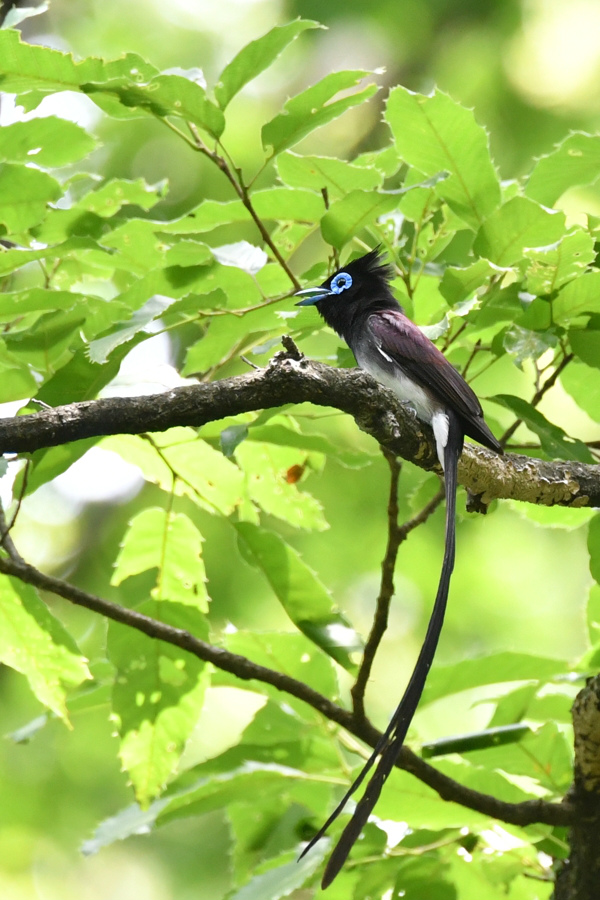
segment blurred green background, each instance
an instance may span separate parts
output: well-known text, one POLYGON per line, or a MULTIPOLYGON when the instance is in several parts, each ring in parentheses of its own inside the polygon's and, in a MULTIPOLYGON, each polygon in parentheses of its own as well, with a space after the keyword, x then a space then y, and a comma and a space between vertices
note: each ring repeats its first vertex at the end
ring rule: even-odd
MULTIPOLYGON (((317 19, 328 27, 300 38, 270 71, 247 87, 232 103, 233 121, 225 136, 225 144, 248 176, 261 165, 260 125, 280 108, 284 100, 332 70, 363 67, 377 70, 383 87, 399 83, 419 92, 438 86, 475 110, 477 119, 489 128, 494 156, 503 179, 527 173, 532 157, 545 153, 571 129, 598 131, 600 58, 600 3, 593 0, 384 0, 322 4, 312 0, 127 0, 53 0, 47 14, 23 22, 23 38, 77 54, 111 57, 133 50, 160 67, 201 67, 210 86, 238 49, 276 24, 299 16, 317 19)), ((220 900, 227 887, 228 831, 223 817, 217 813, 113 846, 94 857, 82 857, 78 849, 99 821, 133 800, 119 767, 107 706, 74 716, 74 731, 52 721, 25 745, 5 738, 0 745, 0 896, 9 900, 98 900, 136 897, 142 900, 220 900)), ((527 516, 531 511, 502 503, 485 519, 468 517, 460 524, 450 608, 438 658, 447 663, 475 653, 517 650, 576 659, 585 649, 585 599, 590 581, 584 529, 541 529, 527 516)), ((373 445, 373 465, 356 472, 333 464, 309 477, 306 487, 322 501, 331 529, 325 533, 289 535, 360 629, 369 629, 384 547, 387 468, 373 445)), ((169 219, 205 198, 230 199, 230 188, 218 172, 154 122, 105 120, 85 98, 69 94, 43 104, 42 115, 52 111, 86 124, 103 142, 85 165, 101 175, 169 181, 170 191, 157 213, 169 219)), ((115 490, 113 502, 78 502, 76 481, 41 490, 24 509, 17 538, 25 555, 80 585, 105 583, 105 596, 119 597, 108 585, 117 545, 138 501, 115 490)), ((391 624, 368 694, 374 720, 383 724, 412 666, 438 578, 444 517, 438 510, 435 529, 413 535, 401 552, 391 624)), ((230 532, 207 515, 202 525, 214 622, 288 628, 285 616, 256 571, 231 567, 230 532)), ((380 118, 385 89, 369 105, 369 113, 351 112, 309 138, 299 150, 343 156, 382 146, 387 137, 380 118)), ((194 760, 228 745, 251 714, 248 692, 216 689, 209 693, 208 713, 189 753, 194 760)), ((462 694, 459 699, 426 709, 415 722, 420 737, 427 740, 487 724, 491 709, 462 694)), ((0 673, 3 735, 41 714, 24 681, 4 668, 0 673)), ((541 406, 548 417, 582 439, 595 437, 593 426, 557 386, 541 406)), ((54 600, 54 609, 76 629, 83 651, 92 654, 101 644, 105 626, 90 615, 54 600)), ((339 415, 313 422, 315 430, 329 429, 350 445, 369 441, 339 415)), ((403 515, 411 515, 411 495, 422 486, 423 476, 406 465, 401 482, 403 515)), ((505 357, 507 382, 525 377, 505 357)), ((240 225, 238 236, 257 242, 257 235, 240 225)), ((4 100, 2 123, 17 115, 4 100)), ((267 169, 260 183, 275 179, 267 169)))

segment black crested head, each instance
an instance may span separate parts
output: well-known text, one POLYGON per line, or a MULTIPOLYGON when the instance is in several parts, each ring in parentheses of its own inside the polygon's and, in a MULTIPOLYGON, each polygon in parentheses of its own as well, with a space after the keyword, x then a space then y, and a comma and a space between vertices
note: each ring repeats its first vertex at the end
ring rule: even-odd
POLYGON ((338 270, 321 285, 322 294, 315 288, 311 296, 301 302, 301 305, 314 304, 325 321, 341 336, 348 341, 348 336, 359 319, 366 314, 383 309, 398 309, 399 305, 391 293, 389 284, 394 274, 392 266, 386 263, 378 247, 361 257, 353 260, 338 270))

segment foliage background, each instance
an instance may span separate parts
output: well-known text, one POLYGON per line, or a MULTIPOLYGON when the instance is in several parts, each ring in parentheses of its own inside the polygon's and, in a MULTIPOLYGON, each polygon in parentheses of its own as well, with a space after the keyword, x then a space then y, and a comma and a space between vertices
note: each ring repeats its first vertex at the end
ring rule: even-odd
MULTIPOLYGON (((245 171, 254 171, 260 159, 259 124, 275 115, 285 99, 334 69, 386 66, 379 82, 427 92, 434 83, 476 110, 478 120, 490 128, 493 153, 504 178, 520 176, 533 156, 546 152, 572 128, 598 130, 597 85, 600 51, 593 37, 600 22, 600 8, 593 0, 465 3, 460 0, 394 0, 323 5, 309 0, 190 2, 55 0, 47 14, 23 23, 24 39, 85 55, 112 57, 126 51, 138 52, 160 68, 201 66, 209 83, 243 44, 297 15, 320 20, 330 28, 299 39, 269 73, 257 80, 232 102, 235 124, 228 134, 230 148, 245 171)), ((6 739, 0 746, 0 892, 11 899, 86 897, 197 898, 218 899, 229 886, 223 862, 229 851, 229 834, 221 812, 174 824, 84 860, 78 847, 99 822, 132 800, 125 776, 119 770, 106 706, 80 714, 73 733, 54 720, 25 746, 6 739)), ((438 660, 444 664, 468 655, 510 649, 574 659, 586 649, 585 601, 590 583, 585 528, 540 530, 520 508, 505 502, 485 521, 465 521, 460 530, 450 609, 438 660)), ((18 535, 23 552, 85 587, 95 584, 112 563, 138 488, 129 471, 112 468, 76 471, 30 499, 23 511, 18 535)), ((385 540, 386 468, 376 457, 360 474, 333 464, 310 478, 309 489, 323 504, 330 527, 326 533, 294 534, 294 543, 359 627, 368 628, 385 540)), ((101 146, 84 164, 108 177, 169 179, 169 197, 153 212, 170 219, 206 198, 232 199, 229 187, 216 170, 153 121, 113 122, 80 97, 70 94, 52 100, 54 113, 80 121, 100 138, 101 146)), ((410 668, 436 586, 443 521, 437 514, 437 532, 416 533, 401 558, 391 625, 369 696, 377 725, 383 723, 410 668)), ((285 618, 254 571, 235 572, 229 565, 231 536, 208 515, 202 525, 214 620, 264 628, 288 627, 285 618)), ((379 99, 313 134, 302 150, 340 156, 377 148, 382 142, 379 99)), ((188 751, 195 759, 229 745, 250 715, 246 693, 210 691, 203 726, 188 751)), ((418 731, 427 740, 485 725, 490 709, 462 697, 431 706, 419 717, 418 731)), ((0 673, 4 734, 41 714, 24 681, 5 668, 0 673)), ((558 386, 540 407, 550 419, 584 440, 596 437, 593 425, 558 386)), ((56 601, 57 612, 72 626, 85 652, 98 645, 103 627, 92 616, 56 601)), ((157 359, 169 363, 171 351, 160 340, 130 361, 129 377, 136 390, 154 378, 157 359)), ((330 425, 347 444, 367 442, 349 422, 330 425)), ((594 187, 586 189, 586 208, 600 212, 600 196, 594 187)), ((257 238, 247 225, 228 231, 228 240, 257 238)), ((5 125, 18 115, 3 98, 0 121, 5 125)), ((505 376, 516 394, 521 374, 516 368, 505 376)), ((581 199, 575 191, 563 201, 575 208, 581 199)), ((224 368, 223 375, 242 370, 238 365, 224 368)), ((269 171, 262 176, 265 187, 274 177, 269 171)), ((402 486, 410 491, 409 472, 402 486)))

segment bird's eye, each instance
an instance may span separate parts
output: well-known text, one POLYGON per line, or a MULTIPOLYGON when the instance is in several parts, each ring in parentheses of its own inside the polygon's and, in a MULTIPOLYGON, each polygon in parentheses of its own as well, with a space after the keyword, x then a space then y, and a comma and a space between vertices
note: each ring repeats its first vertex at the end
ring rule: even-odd
POLYGON ((352 285, 352 278, 347 272, 341 272, 332 279, 330 288, 333 293, 339 294, 345 290, 349 289, 352 285))

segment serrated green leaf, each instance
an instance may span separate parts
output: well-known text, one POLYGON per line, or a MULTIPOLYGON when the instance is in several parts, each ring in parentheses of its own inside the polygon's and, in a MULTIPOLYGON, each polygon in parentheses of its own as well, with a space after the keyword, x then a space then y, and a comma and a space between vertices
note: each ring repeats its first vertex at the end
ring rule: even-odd
POLYGON ((36 250, 21 249, 13 248, 0 251, 0 276, 8 274, 34 261, 42 259, 66 259, 83 255, 89 250, 97 250, 98 246, 95 241, 82 237, 73 237, 57 245, 36 250))
POLYGON ((72 638, 41 601, 33 587, 5 576, 0 576, 0 658, 4 664, 13 668, 25 675, 33 692, 39 701, 64 720, 68 719, 65 703, 65 690, 70 686, 77 685, 90 676, 84 659, 79 652, 72 638))
POLYGON ((191 520, 184 514, 170 514, 160 508, 147 508, 136 515, 131 521, 122 543, 110 584, 118 585, 131 576, 157 568, 156 585, 151 592, 155 600, 173 601, 197 607, 203 612, 208 612, 208 597, 206 589, 206 574, 202 558, 202 546, 203 538, 191 520))
POLYGON ((314 130, 333 120, 350 108, 364 102, 379 89, 373 84, 340 100, 329 102, 339 92, 355 87, 370 73, 363 70, 332 72, 316 84, 287 101, 284 106, 284 111, 262 127, 262 142, 265 149, 271 148, 271 155, 275 156, 284 150, 288 149, 314 130))
POLYGON ((25 496, 30 495, 41 486, 47 483, 64 472, 87 452, 93 446, 98 442, 98 438, 87 439, 36 451, 31 456, 31 462, 27 475, 27 484, 23 485, 23 473, 19 474, 15 483, 15 491, 20 491, 25 487, 25 496))
POLYGON ((116 100, 127 110, 135 109, 159 118, 174 116, 185 119, 216 138, 222 134, 225 126, 225 120, 221 110, 209 100, 203 87, 198 83, 180 75, 163 74, 154 77, 146 83, 136 83, 132 81, 123 84, 121 80, 97 83, 91 81, 81 84, 80 89, 109 113, 112 109, 101 102, 104 94, 116 100))
POLYGON ((587 272, 575 280, 571 281, 562 288, 552 303, 552 311, 555 322, 567 322, 585 313, 600 313, 600 272, 587 272))
POLYGON ((297 850, 285 853, 270 860, 260 868, 267 871, 261 871, 253 876, 249 882, 229 894, 226 900, 280 900, 303 886, 314 874, 321 865, 325 856, 329 850, 329 843, 324 841, 313 848, 316 852, 299 859, 297 850))
MULTIPOLYGON (((160 792, 178 764, 186 742, 198 719, 206 688, 205 663, 171 644, 152 640, 139 632, 111 621, 109 628, 108 643, 109 657, 118 669, 113 691, 113 711, 121 738, 120 755, 123 766, 133 782, 138 802, 143 807, 160 792)), ((208 631, 204 617, 197 609, 178 603, 164 603, 147 601, 138 608, 140 612, 205 639, 208 631)))
POLYGON ((272 421, 265 425, 251 425, 248 431, 248 438, 255 441, 293 447, 311 452, 322 453, 329 457, 337 458, 341 462, 349 467, 359 467, 366 464, 374 456, 367 451, 354 451, 343 446, 339 442, 333 443, 326 436, 314 433, 304 434, 276 422, 272 421))
POLYGON ((537 160, 525 188, 526 195, 546 206, 552 207, 565 191, 572 187, 593 184, 598 180, 600 168, 600 136, 578 133, 572 133, 551 153, 537 160))
POLYGON ((214 89, 215 97, 220 107, 224 109, 235 95, 249 82, 255 78, 272 64, 287 46, 295 40, 304 31, 308 29, 324 28, 317 22, 308 20, 298 19, 292 22, 272 28, 268 33, 246 45, 223 70, 214 89))
POLYGON ((25 231, 40 222, 46 214, 48 203, 55 201, 62 195, 62 188, 55 179, 43 171, 21 165, 2 163, 0 167, 0 224, 4 224, 10 233, 19 233, 25 231))
POLYGON ((548 421, 542 413, 526 401, 513 395, 499 394, 489 398, 492 401, 498 403, 512 411, 533 432, 538 435, 543 450, 550 458, 569 459, 587 463, 593 463, 594 459, 588 448, 580 441, 569 436, 559 427, 548 421))
POLYGON ((561 384, 577 405, 591 417, 593 421, 600 422, 600 382, 595 371, 586 365, 573 361, 563 371, 560 378, 561 384))
POLYGON ((13 163, 32 162, 40 166, 62 166, 85 157, 96 147, 97 141, 80 126, 73 122, 53 116, 37 118, 24 122, 16 122, 0 128, 0 160, 13 163))
POLYGON ((146 480, 156 484, 169 494, 173 489, 173 470, 178 476, 174 489, 177 494, 188 496, 212 513, 216 510, 228 516, 243 499, 243 475, 239 468, 197 436, 193 429, 175 428, 165 433, 151 436, 159 450, 154 448, 151 443, 136 436, 122 435, 105 439, 101 445, 119 454, 124 459, 139 467, 146 480))
POLYGON ((572 780, 572 761, 568 742, 565 735, 554 722, 549 722, 536 731, 526 726, 510 726, 517 735, 520 728, 523 732, 521 738, 502 744, 490 744, 487 748, 481 747, 464 748, 456 752, 468 753, 470 763, 500 770, 513 775, 532 778, 548 790, 557 793, 567 790, 572 780))
POLYGON ((109 846, 116 841, 123 840, 133 835, 148 834, 154 826, 158 813, 168 801, 166 798, 155 801, 144 810, 137 804, 133 804, 121 810, 117 814, 106 819, 100 823, 95 830, 93 837, 85 841, 81 846, 81 853, 86 857, 94 854, 104 847, 109 846))
POLYGON ((266 512, 287 522, 295 527, 321 531, 328 528, 321 504, 308 493, 298 490, 297 485, 286 478, 290 468, 295 465, 302 465, 305 461, 303 454, 293 448, 255 442, 245 442, 236 449, 236 459, 246 475, 246 484, 249 497, 266 512))
POLYGON ((27 332, 10 334, 5 338, 7 347, 13 355, 47 377, 53 374, 70 360, 77 345, 81 343, 81 330, 85 323, 85 313, 80 309, 75 308, 70 310, 49 312, 43 315, 27 332))
MULTIPOLYGON (((232 652, 247 657, 257 663, 277 670, 302 681, 330 698, 339 696, 339 686, 337 682, 336 671, 331 658, 320 651, 313 642, 301 633, 265 632, 254 632, 247 630, 243 632, 228 633, 223 636, 223 645, 232 652)), ((321 723, 320 714, 292 696, 286 696, 285 701, 304 722, 321 723)), ((268 686, 262 685, 260 689, 270 695, 268 686)), ((276 692, 275 696, 280 699, 280 693, 276 692)))
POLYGON ((119 78, 126 80, 135 79, 147 82, 158 73, 156 69, 136 54, 129 53, 116 60, 107 62, 99 58, 90 57, 75 63, 72 55, 44 46, 22 42, 20 32, 12 30, 2 30, 0 34, 0 89, 5 92, 21 94, 33 93, 32 101, 28 106, 29 110, 36 106, 46 93, 78 89, 82 83, 110 81, 119 78))
POLYGON ((596 515, 589 523, 588 538, 588 549, 590 557, 590 571, 594 580, 600 584, 600 515, 596 515))
POLYGON ((450 172, 450 177, 437 185, 436 192, 468 226, 476 230, 500 203, 500 187, 498 177, 490 158, 488 137, 484 129, 476 123, 473 113, 458 104, 447 95, 437 90, 430 96, 416 94, 398 85, 391 90, 387 103, 385 118, 391 128, 399 156, 420 172, 432 176, 441 171, 450 172))
POLYGON ((563 285, 583 274, 587 266, 595 259, 594 240, 590 234, 578 228, 567 234, 555 245, 534 249, 525 249, 524 256, 531 261, 526 273, 527 291, 538 296, 552 293, 563 285))
POLYGON ((340 249, 365 227, 372 224, 380 216, 395 209, 398 204, 398 196, 394 194, 389 194, 372 191, 355 190, 348 194, 342 199, 333 204, 321 220, 321 230, 324 240, 336 248, 340 249))
POLYGON ((576 356, 583 362, 591 367, 600 368, 600 330, 590 329, 570 329, 568 334, 571 347, 576 356))
POLYGON ((11 353, 4 341, 0 339, 0 402, 7 402, 29 398, 35 395, 38 387, 38 383, 30 367, 26 361, 19 358, 18 354, 11 353))
POLYGON ((504 652, 483 657, 463 660, 451 666, 434 666, 430 674, 423 694, 422 705, 430 703, 443 697, 482 685, 516 681, 532 680, 544 682, 550 680, 556 675, 563 674, 568 670, 565 662, 550 658, 510 652, 504 652))
POLYGON ((440 283, 440 292, 447 301, 449 305, 453 306, 467 299, 493 275, 498 273, 498 268, 494 266, 486 259, 479 259, 474 263, 465 267, 450 266, 446 268, 440 283))
POLYGON ((319 192, 325 188, 330 198, 341 198, 352 190, 372 191, 382 186, 383 174, 373 167, 359 166, 336 158, 313 156, 303 156, 287 151, 278 156, 276 165, 280 180, 291 187, 308 189, 319 192))
POLYGON ((337 610, 329 593, 314 573, 301 559, 297 552, 287 544, 277 535, 245 521, 235 525, 244 553, 262 570, 286 612, 297 628, 334 659, 350 671, 354 671, 356 667, 350 656, 362 648, 362 642, 343 615, 337 610))
POLYGON ((546 247, 560 240, 565 234, 565 213, 549 211, 528 198, 516 196, 491 214, 478 231, 473 247, 474 251, 497 265, 504 267, 512 265, 521 259, 526 248, 546 247))

